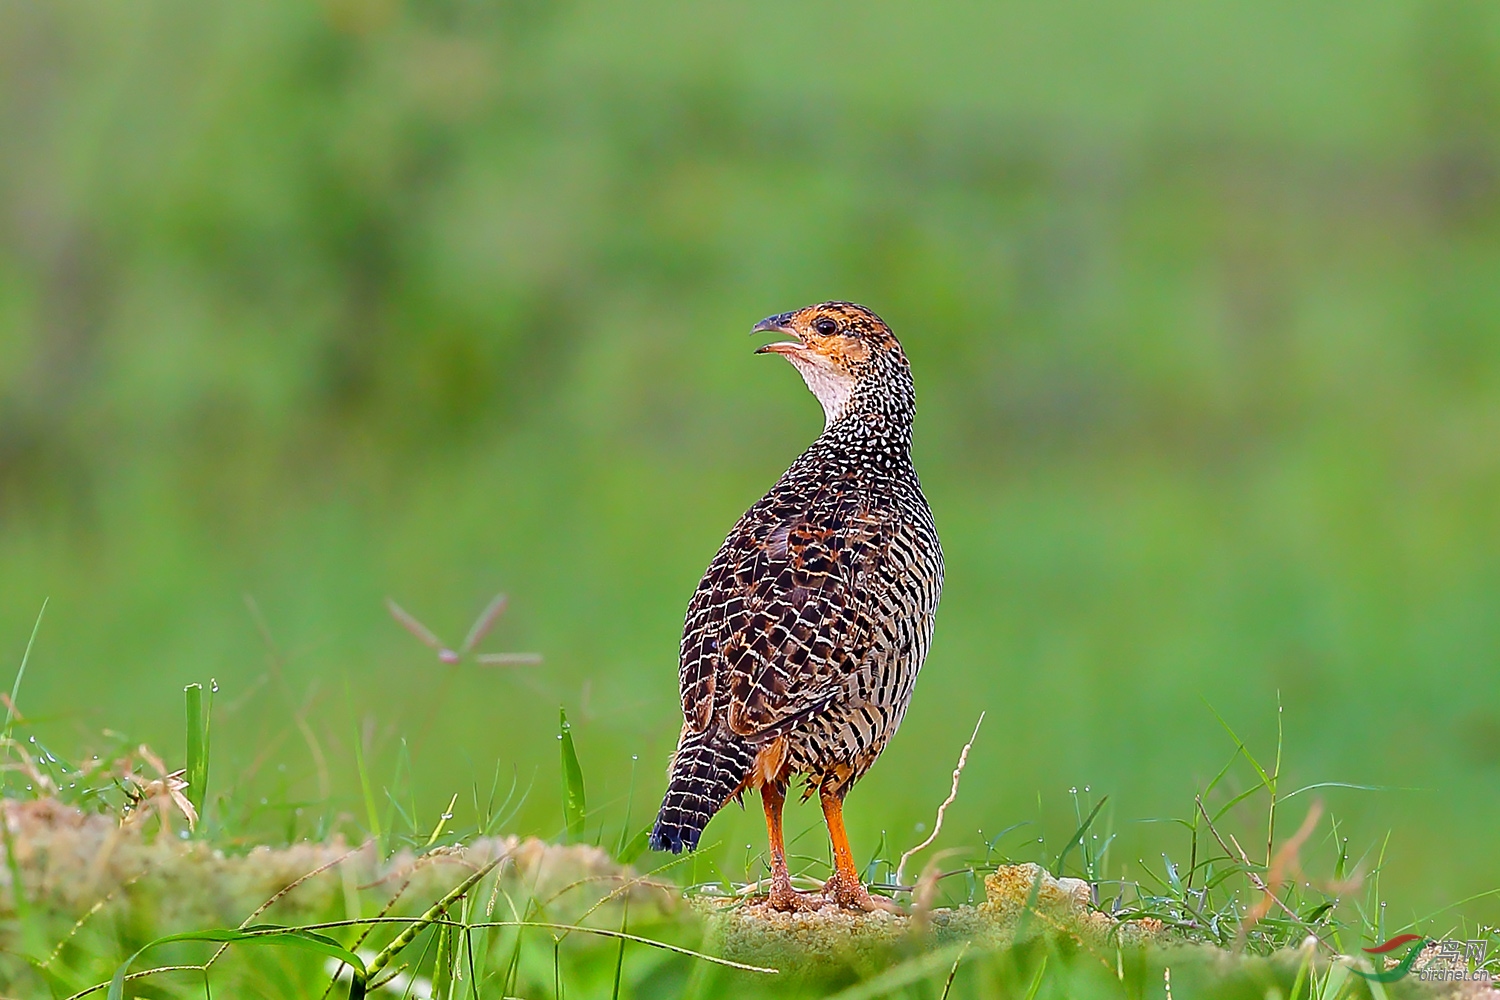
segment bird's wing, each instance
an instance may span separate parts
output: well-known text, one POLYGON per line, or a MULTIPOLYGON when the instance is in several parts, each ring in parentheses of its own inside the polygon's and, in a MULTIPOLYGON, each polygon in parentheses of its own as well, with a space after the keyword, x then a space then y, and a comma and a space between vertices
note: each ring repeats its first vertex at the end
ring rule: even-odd
POLYGON ((699 732, 717 715, 735 732, 745 736, 768 736, 823 707, 842 690, 844 677, 868 654, 874 633, 872 608, 879 606, 878 571, 890 546, 891 528, 857 496, 830 497, 825 494, 811 502, 783 503, 770 496, 747 512, 710 565, 689 606, 683 640, 680 678, 684 713, 690 727, 699 732), (819 511, 815 521, 806 516, 810 508, 819 511))

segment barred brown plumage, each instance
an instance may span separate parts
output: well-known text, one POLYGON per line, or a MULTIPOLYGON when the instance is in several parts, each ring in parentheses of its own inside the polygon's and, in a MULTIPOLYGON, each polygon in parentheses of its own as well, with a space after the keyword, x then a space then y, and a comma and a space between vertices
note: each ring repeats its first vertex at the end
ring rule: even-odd
POLYGON ((651 842, 657 850, 693 850, 710 818, 731 799, 752 788, 761 790, 771 846, 771 905, 781 909, 809 909, 826 901, 868 909, 877 905, 859 880, 842 824, 842 800, 851 785, 873 764, 902 720, 931 639, 944 570, 938 535, 910 456, 915 394, 908 360, 892 332, 874 312, 850 302, 827 302, 765 319, 754 330, 792 334, 796 340, 769 344, 758 351, 782 354, 795 365, 825 410, 825 430, 765 495, 741 517, 710 564, 689 604, 681 646, 680 683, 684 724, 651 842), (799 775, 820 795, 834 848, 835 871, 821 900, 792 891, 781 839, 781 807, 787 783, 799 775))

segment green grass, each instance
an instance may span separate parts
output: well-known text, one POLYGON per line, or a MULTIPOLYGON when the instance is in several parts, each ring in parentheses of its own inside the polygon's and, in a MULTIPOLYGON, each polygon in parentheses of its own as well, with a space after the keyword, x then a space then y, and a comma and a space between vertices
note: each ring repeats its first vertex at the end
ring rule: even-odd
MULTIPOLYGON (((28 887, 12 900, 0 964, 0 989, 9 995, 309 996, 420 987, 448 1000, 466 997, 708 996, 724 991, 757 996, 1128 997, 1156 995, 1170 976, 1181 995, 1341 999, 1369 995, 1365 982, 1331 959, 1414 928, 1430 937, 1494 936, 1438 913, 1414 925, 1389 923, 1379 885, 1385 846, 1351 851, 1348 829, 1312 797, 1327 785, 1284 789, 1282 744, 1263 760, 1222 721, 1230 749, 1223 767, 1196 793, 1186 814, 1152 822, 1154 860, 1120 858, 1115 830, 1125 822, 1109 797, 1073 789, 1075 828, 1060 844, 1024 824, 978 843, 945 834, 918 881, 936 887, 924 906, 983 903, 983 877, 1001 864, 1037 859, 1055 874, 1085 877, 1097 887, 1098 907, 1123 923, 1159 920, 1165 930, 1149 944, 1077 936, 1038 909, 1035 886, 1010 944, 998 947, 958 942, 833 966, 760 966, 716 955, 715 937, 681 900, 732 893, 764 875, 764 855, 750 852, 739 870, 695 857, 639 856, 628 803, 587 810, 583 793, 584 770, 565 714, 559 721, 560 764, 552 776, 569 808, 543 864, 495 851, 495 835, 509 832, 518 793, 515 782, 499 803, 499 774, 485 794, 473 787, 471 814, 450 807, 430 825, 400 803, 411 799, 410 767, 367 779, 391 805, 378 828, 345 813, 303 818, 327 844, 281 843, 263 822, 269 808, 306 809, 288 800, 247 810, 225 789, 198 803, 210 761, 201 686, 186 688, 185 773, 117 733, 79 764, 36 742, 26 715, 16 711, 7 771, 28 779, 8 792, 8 814, 53 803, 122 822, 122 840, 93 856, 56 838, 55 820, 18 819, 5 826, 12 884, 28 887), (264 899, 245 876, 278 854, 288 855, 264 899), (116 856, 153 858, 113 885, 95 866, 116 864, 116 856), (188 817, 196 813, 198 838, 186 841, 188 817), (641 875, 615 865, 634 855, 641 875), (482 852, 454 866, 465 845, 482 852)), ((803 854, 798 878, 826 878, 827 858, 803 854)), ((895 861, 878 850, 869 871, 893 873, 895 861)), ((911 905, 912 887, 882 886, 911 905)), ((1407 982, 1386 987, 1400 996, 1416 987, 1407 982)))

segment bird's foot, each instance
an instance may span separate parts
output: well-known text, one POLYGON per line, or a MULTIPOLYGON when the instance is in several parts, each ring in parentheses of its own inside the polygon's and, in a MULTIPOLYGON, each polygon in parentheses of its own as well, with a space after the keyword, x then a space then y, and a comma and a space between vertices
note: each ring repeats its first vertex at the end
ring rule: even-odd
POLYGON ((789 913, 814 911, 824 906, 827 901, 821 896, 811 893, 797 891, 792 886, 789 879, 784 881, 773 879, 770 890, 765 899, 765 903, 770 909, 789 913))
POLYGON ((902 913, 900 906, 888 898, 871 895, 857 877, 849 877, 837 872, 824 885, 823 898, 839 907, 867 912, 882 910, 893 913, 902 913))

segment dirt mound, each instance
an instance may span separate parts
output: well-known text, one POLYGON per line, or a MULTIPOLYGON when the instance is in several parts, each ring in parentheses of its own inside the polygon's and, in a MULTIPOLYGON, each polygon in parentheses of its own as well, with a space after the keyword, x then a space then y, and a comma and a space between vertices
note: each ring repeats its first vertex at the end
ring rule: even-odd
POLYGON ((1092 888, 1084 880, 1054 877, 1035 864, 1003 866, 985 879, 986 900, 979 905, 925 910, 919 906, 900 914, 879 910, 867 913, 826 906, 808 912, 784 913, 769 909, 763 902, 704 896, 695 903, 707 916, 711 945, 727 958, 752 964, 789 968, 824 967, 866 972, 889 965, 896 956, 946 944, 968 941, 988 948, 1009 944, 1021 933, 1057 931, 1091 944, 1112 940, 1142 941, 1162 934, 1162 924, 1153 920, 1123 923, 1094 908, 1092 888))
MULTIPOLYGON (((78 917, 99 904, 119 903, 141 909, 146 902, 158 929, 185 929, 236 925, 276 896, 265 918, 291 922, 352 908, 352 894, 383 901, 397 895, 415 901, 436 899, 488 860, 502 858, 502 882, 537 900, 555 900, 553 912, 562 917, 584 911, 637 877, 600 849, 589 845, 553 845, 535 838, 482 837, 463 846, 422 852, 403 850, 381 860, 373 843, 350 845, 342 837, 234 852, 157 830, 154 824, 85 812, 49 799, 28 801, 2 800, 0 806, 25 896, 33 908, 57 916, 78 917)), ((639 880, 628 889, 637 912, 674 906, 676 888, 639 880)), ((0 911, 9 916, 16 912, 12 868, 0 865, 0 911)))

